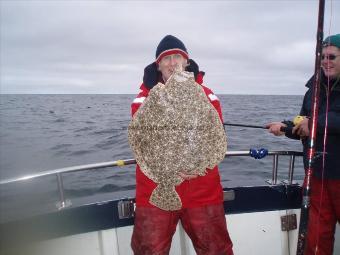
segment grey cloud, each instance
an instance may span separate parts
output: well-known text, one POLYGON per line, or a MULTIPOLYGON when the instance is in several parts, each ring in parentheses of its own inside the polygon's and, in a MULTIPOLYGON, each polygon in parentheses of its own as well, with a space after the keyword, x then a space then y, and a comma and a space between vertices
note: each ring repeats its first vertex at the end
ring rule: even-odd
MULTIPOLYGON (((302 94, 304 90, 303 83, 313 72, 317 13, 317 1, 152 1, 1 1, 1 45, 0 49, 1 71, 1 93, 136 93, 142 78, 144 66, 154 61, 155 49, 160 39, 167 34, 174 34, 183 40, 188 48, 190 54, 206 72, 206 84, 217 93, 242 93, 246 91, 258 94, 265 93, 302 94)), ((332 32, 339 33, 339 15, 335 12, 340 6, 339 0, 333 2, 332 32)), ((325 22, 326 31, 330 12, 327 4, 325 22)))

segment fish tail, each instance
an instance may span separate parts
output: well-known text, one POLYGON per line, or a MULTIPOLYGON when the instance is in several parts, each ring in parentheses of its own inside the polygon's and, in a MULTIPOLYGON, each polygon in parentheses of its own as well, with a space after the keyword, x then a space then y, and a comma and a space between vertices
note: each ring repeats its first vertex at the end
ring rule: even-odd
POLYGON ((178 210, 182 208, 182 203, 180 198, 177 192, 176 191, 174 186, 162 185, 158 185, 153 191, 150 197, 149 202, 153 205, 163 210, 169 211, 173 211, 178 210))

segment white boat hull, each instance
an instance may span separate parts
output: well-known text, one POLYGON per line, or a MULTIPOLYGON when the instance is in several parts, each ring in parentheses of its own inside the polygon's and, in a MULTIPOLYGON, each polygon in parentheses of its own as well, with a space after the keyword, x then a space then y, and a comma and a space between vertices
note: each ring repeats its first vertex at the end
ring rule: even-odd
MULTIPOLYGON (((252 254, 253 255, 287 255, 296 254, 298 230, 282 231, 281 228, 280 217, 289 214, 295 214, 299 217, 300 209, 295 209, 291 210, 285 210, 227 215, 227 221, 230 234, 233 241, 233 249, 235 254, 242 255, 252 254)), ((132 232, 132 225, 126 227, 97 231, 48 240, 38 243, 34 247, 34 254, 39 255, 58 255, 62 254, 83 255, 133 255, 130 245, 130 241, 132 232)), ((190 240, 180 225, 179 225, 172 242, 170 253, 172 255, 194 255, 196 254, 190 240)), ((340 240, 340 234, 337 234, 334 254, 339 254, 340 250, 339 244, 340 240)))

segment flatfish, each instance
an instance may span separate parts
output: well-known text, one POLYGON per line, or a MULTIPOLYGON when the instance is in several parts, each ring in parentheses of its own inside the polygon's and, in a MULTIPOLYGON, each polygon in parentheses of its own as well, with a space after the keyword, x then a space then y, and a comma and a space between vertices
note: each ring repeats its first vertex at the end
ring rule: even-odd
POLYGON ((181 199, 174 188, 184 181, 179 175, 180 172, 204 176, 207 170, 212 169, 223 160, 227 149, 227 141, 224 128, 216 110, 209 101, 201 86, 195 82, 193 73, 182 71, 175 71, 165 84, 159 83, 150 91, 149 95, 131 120, 128 129, 128 138, 130 146, 143 173, 157 184, 150 197, 149 202, 159 208, 168 211, 179 210, 182 206, 181 199))

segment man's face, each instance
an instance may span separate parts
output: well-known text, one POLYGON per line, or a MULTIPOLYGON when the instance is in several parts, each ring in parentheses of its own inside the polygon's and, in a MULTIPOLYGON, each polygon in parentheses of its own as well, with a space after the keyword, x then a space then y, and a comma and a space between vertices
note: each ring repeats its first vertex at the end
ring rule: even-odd
POLYGON ((180 54, 173 54, 165 56, 164 56, 159 63, 158 67, 160 72, 162 73, 162 75, 164 82, 166 82, 177 67, 181 70, 182 70, 186 67, 187 63, 187 60, 180 54))
POLYGON ((327 46, 322 49, 322 58, 321 65, 324 72, 326 76, 332 79, 339 77, 340 77, 340 49, 334 46, 327 46))

